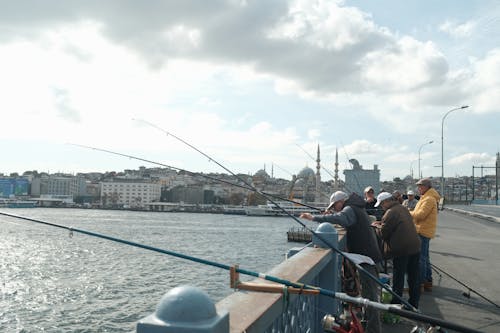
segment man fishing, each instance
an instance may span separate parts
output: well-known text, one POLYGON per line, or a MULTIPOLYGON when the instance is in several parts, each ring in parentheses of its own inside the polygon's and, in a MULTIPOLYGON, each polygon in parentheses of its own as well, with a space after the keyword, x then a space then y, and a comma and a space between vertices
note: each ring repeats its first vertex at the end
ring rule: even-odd
POLYGON ((431 266, 429 254, 429 248, 430 240, 435 236, 437 224, 438 204, 440 197, 439 193, 432 187, 432 182, 430 178, 421 178, 416 184, 421 197, 416 205, 414 210, 410 212, 421 240, 420 265, 420 270, 421 284, 425 291, 431 292, 433 283, 431 266))
MULTIPOLYGON (((322 223, 323 222, 338 224, 346 229, 346 244, 348 252, 364 255, 371 258, 374 261, 375 265, 365 264, 360 264, 364 269, 373 276, 378 277, 378 273, 376 265, 381 262, 382 258, 378 245, 375 234, 371 226, 370 220, 366 212, 364 199, 355 193, 348 196, 344 191, 337 191, 330 196, 330 203, 326 210, 327 214, 320 216, 314 216, 309 213, 301 213, 300 218, 322 223)), ((361 290, 362 296, 371 300, 378 302, 380 293, 377 283, 365 274, 360 274, 361 290)), ((371 308, 366 309, 367 323, 366 330, 370 333, 376 333, 381 332, 381 326, 379 312, 371 308)))

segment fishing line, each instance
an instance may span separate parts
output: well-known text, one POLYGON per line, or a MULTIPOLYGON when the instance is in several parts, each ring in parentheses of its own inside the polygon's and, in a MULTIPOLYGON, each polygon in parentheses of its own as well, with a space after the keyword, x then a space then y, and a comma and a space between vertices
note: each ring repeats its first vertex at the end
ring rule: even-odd
MULTIPOLYGON (((94 150, 116 155, 145 162, 164 167, 174 170, 187 173, 192 176, 199 176, 218 182, 245 189, 254 192, 254 190, 246 185, 242 185, 235 183, 230 182, 223 179, 212 177, 208 175, 201 173, 189 171, 188 170, 176 167, 158 162, 135 156, 127 154, 117 152, 101 148, 71 143, 67 144, 75 146, 82 148, 94 150)), ((280 200, 285 201, 306 207, 318 211, 322 211, 322 209, 309 205, 285 198, 270 193, 262 192, 269 196, 273 197, 280 200)))
POLYGON ((378 278, 374 276, 362 267, 360 264, 356 263, 348 257, 336 247, 302 222, 283 208, 269 197, 247 182, 236 174, 208 155, 184 140, 173 134, 147 121, 140 119, 133 119, 139 121, 159 130, 167 135, 172 137, 198 152, 219 166, 232 175, 241 182, 245 184, 255 192, 260 194, 268 200, 284 213, 310 232, 315 236, 326 244, 334 251, 354 264, 360 272, 361 272, 370 279, 386 290, 394 297, 408 308, 418 312, 418 309, 414 308, 410 303, 397 294, 386 284, 380 282, 378 278))
POLYGON ((479 331, 439 319, 399 308, 397 304, 385 304, 371 301, 365 298, 348 296, 344 293, 336 292, 319 287, 290 281, 273 276, 244 269, 180 253, 147 245, 126 240, 98 233, 40 220, 2 212, 0 212, 0 215, 58 228, 68 230, 70 234, 79 233, 139 248, 168 255, 187 260, 227 270, 233 269, 239 273, 263 279, 294 288, 315 290, 322 295, 327 296, 351 303, 374 308, 379 310, 391 312, 418 321, 422 321, 430 324, 453 329, 465 333, 480 333, 479 331))
POLYGON ((498 308, 500 308, 500 306, 486 297, 457 279, 442 269, 431 263, 432 268, 433 268, 438 272, 444 274, 467 289, 469 293, 465 293, 462 295, 470 299, 470 292, 472 292, 485 300, 491 304, 498 308))

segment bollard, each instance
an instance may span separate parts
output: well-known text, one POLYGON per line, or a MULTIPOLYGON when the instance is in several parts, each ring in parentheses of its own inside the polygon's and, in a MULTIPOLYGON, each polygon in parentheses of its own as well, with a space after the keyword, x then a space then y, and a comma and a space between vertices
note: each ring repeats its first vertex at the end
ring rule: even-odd
MULTIPOLYGON (((332 261, 324 268, 319 277, 319 285, 323 288, 336 291, 340 291, 340 262, 338 259, 339 255, 332 250, 332 261)), ((314 232, 338 249, 338 232, 332 224, 326 222, 320 224, 314 232)), ((336 314, 340 313, 340 303, 337 299, 333 300, 329 297, 325 296, 320 296, 319 301, 319 308, 328 313, 336 315, 336 314)), ((313 233, 312 241, 315 246, 323 248, 332 248, 326 244, 313 233)), ((317 317, 317 322, 321 322, 321 318, 317 317)))
POLYGON ((137 333, 185 333, 189 332, 196 333, 229 333, 229 313, 226 311, 218 315, 214 304, 205 292, 197 287, 187 286, 181 286, 171 290, 162 297, 154 313, 140 320, 137 324, 137 333))

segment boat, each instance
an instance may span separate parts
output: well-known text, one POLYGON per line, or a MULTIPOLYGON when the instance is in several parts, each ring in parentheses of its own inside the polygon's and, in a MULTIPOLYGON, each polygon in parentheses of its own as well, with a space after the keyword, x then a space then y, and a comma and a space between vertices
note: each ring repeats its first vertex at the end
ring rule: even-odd
POLYGON ((246 215, 246 210, 244 206, 225 205, 223 207, 223 214, 236 215, 246 215))
POLYGON ((11 208, 32 208, 37 207, 37 201, 26 200, 14 199, 1 199, 0 202, 0 207, 11 208))
MULTIPOLYGON (((293 204, 287 201, 283 202, 282 201, 274 203, 268 202, 267 204, 263 204, 255 206, 249 206, 245 207, 246 215, 251 216, 288 216, 289 214, 294 216, 298 216, 302 213, 309 212, 307 213, 315 214, 319 213, 319 210, 310 208, 299 204, 293 204)), ((317 207, 320 209, 322 207, 317 207)))

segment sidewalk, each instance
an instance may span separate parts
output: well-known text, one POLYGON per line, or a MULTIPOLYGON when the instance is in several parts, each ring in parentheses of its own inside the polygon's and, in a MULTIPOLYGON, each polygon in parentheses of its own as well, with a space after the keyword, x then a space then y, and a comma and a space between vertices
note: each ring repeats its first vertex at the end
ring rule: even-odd
MULTIPOLYGON (((499 268, 497 253, 495 249, 499 249, 498 232, 500 225, 492 224, 483 225, 472 222, 477 218, 500 223, 500 217, 489 215, 476 211, 478 207, 469 206, 459 207, 453 207, 445 206, 445 210, 440 213, 438 229, 438 234, 431 244, 431 262, 439 268, 446 271, 454 277, 496 304, 500 304, 500 289, 497 285, 496 280, 499 268), (469 220, 464 224, 463 218, 469 220), (463 219, 457 219, 461 215, 463 219)), ((423 314, 444 320, 482 332, 489 333, 500 332, 500 308, 484 299, 448 276, 433 269, 434 284, 432 292, 423 292, 420 299, 419 307, 423 314)), ((398 324, 383 324, 382 332, 394 333, 399 332, 410 332, 417 322, 401 317, 398 324)), ((500 211, 498 207, 493 210, 493 215, 500 211)), ((445 329, 446 332, 457 332, 450 329, 445 329)), ((418 323, 427 328, 427 324, 418 323)), ((407 299, 406 292, 403 296, 407 299)))
MULTIPOLYGON (((474 217, 485 219, 493 222, 500 223, 500 217, 489 214, 484 213, 477 207, 481 207, 481 205, 471 205, 467 206, 463 205, 464 206, 452 205, 448 206, 445 205, 443 210, 447 210, 474 217)), ((494 209, 498 209, 498 215, 500 216, 500 206, 491 206, 487 208, 494 209)))

